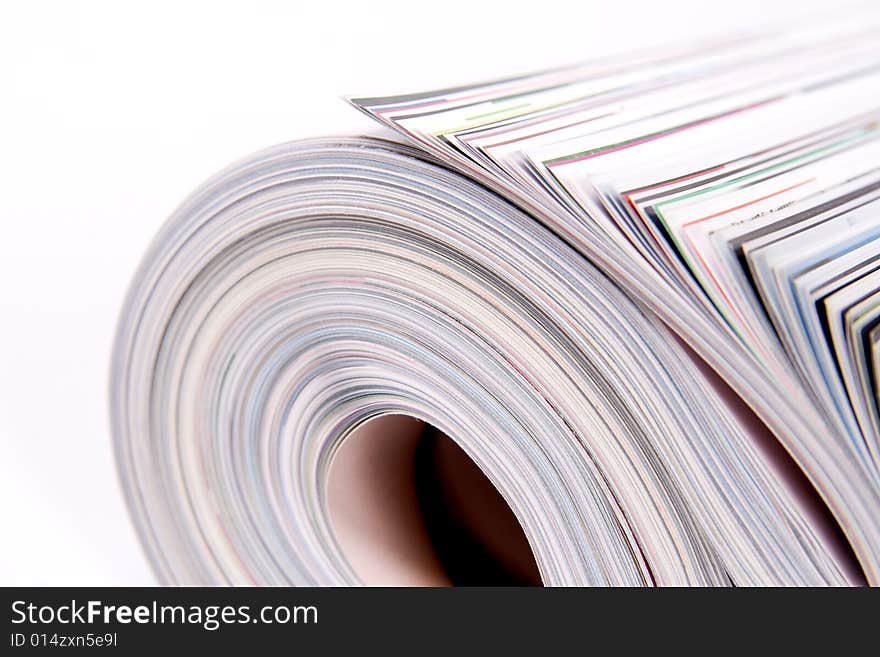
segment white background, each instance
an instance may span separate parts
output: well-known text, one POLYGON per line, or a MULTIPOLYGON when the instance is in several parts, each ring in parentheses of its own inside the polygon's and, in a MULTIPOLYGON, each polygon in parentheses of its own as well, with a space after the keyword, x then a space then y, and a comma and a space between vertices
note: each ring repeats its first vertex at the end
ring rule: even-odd
POLYGON ((150 10, 134 11, 129 2, 6 3, 0 11, 0 528, 0 584, 149 584, 154 582, 132 528, 119 489, 110 446, 107 403, 109 356, 119 306, 138 260, 161 222, 195 185, 230 162, 263 147, 299 137, 369 130, 370 122, 339 99, 341 95, 405 92, 508 75, 640 47, 787 20, 788 11, 811 3, 657 1, 503 2, 427 1, 341 4, 327 1, 274 4, 242 2, 236 7, 217 3, 144 3, 150 10))

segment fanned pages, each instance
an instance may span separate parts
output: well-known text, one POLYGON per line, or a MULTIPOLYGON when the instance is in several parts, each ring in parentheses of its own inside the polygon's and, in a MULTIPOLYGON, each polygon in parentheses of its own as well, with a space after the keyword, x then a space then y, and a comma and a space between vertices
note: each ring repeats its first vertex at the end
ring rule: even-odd
MULTIPOLYGON (((453 90, 351 101, 409 142, 370 138, 323 139, 280 145, 229 168, 196 191, 164 226, 141 265, 122 314, 115 351, 112 387, 113 425, 120 471, 138 529, 158 575, 166 582, 296 584, 447 583, 423 544, 375 520, 376 507, 393 506, 409 518, 400 498, 343 493, 358 469, 340 455, 364 427, 398 429, 428 426, 450 438, 482 472, 514 513, 545 585, 838 585, 880 582, 880 336, 880 22, 870 13, 856 20, 663 50, 453 90)), ((362 469, 376 474, 404 457, 384 455, 362 469)), ((482 509, 477 494, 460 498, 465 512, 482 509)))

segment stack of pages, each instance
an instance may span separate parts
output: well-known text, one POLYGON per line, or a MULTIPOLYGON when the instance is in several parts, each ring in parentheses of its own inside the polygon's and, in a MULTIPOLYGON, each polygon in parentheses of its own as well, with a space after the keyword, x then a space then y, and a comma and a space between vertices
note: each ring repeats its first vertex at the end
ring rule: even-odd
MULTIPOLYGON (((324 139, 279 145, 228 168, 196 191, 165 225, 142 262, 119 322, 111 389, 116 454, 133 518, 162 582, 303 584, 444 583, 402 492, 383 498, 360 479, 392 481, 411 455, 411 424, 430 426, 451 439, 484 474, 514 513, 545 585, 880 585, 880 19, 867 14, 854 21, 745 35, 600 61, 471 87, 350 102, 401 137, 324 139), (379 445, 391 431, 398 451, 362 451, 359 469, 344 452, 357 440, 379 445)), ((463 496, 461 507, 472 512, 484 498, 463 496)))

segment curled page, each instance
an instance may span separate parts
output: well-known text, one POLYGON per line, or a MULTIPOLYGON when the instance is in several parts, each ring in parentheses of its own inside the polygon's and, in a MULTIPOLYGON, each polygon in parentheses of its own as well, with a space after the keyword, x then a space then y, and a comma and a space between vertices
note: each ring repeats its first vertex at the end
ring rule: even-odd
POLYGON ((114 353, 111 390, 116 457, 134 520, 155 570, 162 582, 258 584, 832 585, 880 583, 880 445, 877 374, 880 313, 880 50, 880 24, 871 16, 855 21, 673 49, 453 90, 351 101, 408 142, 362 137, 320 139, 279 145, 236 164, 201 186, 166 223, 141 263, 121 316, 114 353))
MULTIPOLYGON (((211 180, 180 208, 151 247, 128 301, 117 345, 113 386, 117 455, 143 540, 161 578, 168 582, 349 583, 360 581, 340 547, 328 510, 328 479, 334 456, 353 429, 380 416, 405 415, 427 422, 455 440, 507 500, 527 536, 544 584, 605 584, 844 583, 846 571, 754 445, 746 427, 655 317, 645 313, 605 276, 560 239, 499 196, 427 159, 415 150, 390 142, 350 139, 289 144, 260 154, 211 180)), ((347 513, 371 513, 368 503, 347 513)))

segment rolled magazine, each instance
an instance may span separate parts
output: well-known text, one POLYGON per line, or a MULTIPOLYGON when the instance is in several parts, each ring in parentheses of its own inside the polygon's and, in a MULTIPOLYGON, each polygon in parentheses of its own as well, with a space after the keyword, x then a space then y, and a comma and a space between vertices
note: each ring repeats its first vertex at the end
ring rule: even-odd
POLYGON ((851 585, 880 583, 880 202, 880 22, 870 13, 850 21, 754 34, 598 61, 481 85, 410 95, 350 100, 384 126, 378 136, 316 139, 274 146, 226 169, 194 192, 165 224, 143 259, 122 310, 113 359, 111 390, 115 449, 123 486, 142 542, 161 582, 188 584, 404 584, 509 583, 549 585, 851 585))

